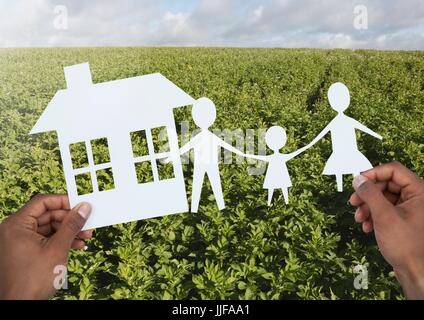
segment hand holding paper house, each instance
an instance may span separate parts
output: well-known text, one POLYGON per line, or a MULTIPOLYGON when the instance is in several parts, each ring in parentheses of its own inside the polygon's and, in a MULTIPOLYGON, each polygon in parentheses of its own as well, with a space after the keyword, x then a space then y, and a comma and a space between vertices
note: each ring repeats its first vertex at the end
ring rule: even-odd
POLYGON ((57 131, 60 150, 71 207, 84 200, 92 204, 93 212, 83 229, 88 229, 168 214, 188 211, 187 199, 178 147, 178 142, 173 113, 173 108, 194 104, 194 99, 159 73, 102 83, 93 84, 88 63, 65 67, 67 89, 58 91, 33 128, 31 134, 50 131, 57 131), (163 127, 167 134, 169 150, 161 153, 154 144, 151 131, 163 127), (158 158, 170 157, 174 177, 161 177, 158 170, 158 158), (145 154, 137 154, 130 138, 134 135, 140 135, 147 145, 145 154), (141 166, 151 172, 152 179, 148 181, 139 181, 136 169, 141 166), (86 162, 71 158, 71 148, 80 147, 82 153, 86 158, 86 162), (109 157, 98 157, 95 150, 99 144, 108 150, 109 157), (100 180, 104 176, 113 181, 113 188, 105 190, 100 180), (84 183, 91 186, 91 190, 82 192, 78 185, 79 178, 85 178, 84 183))

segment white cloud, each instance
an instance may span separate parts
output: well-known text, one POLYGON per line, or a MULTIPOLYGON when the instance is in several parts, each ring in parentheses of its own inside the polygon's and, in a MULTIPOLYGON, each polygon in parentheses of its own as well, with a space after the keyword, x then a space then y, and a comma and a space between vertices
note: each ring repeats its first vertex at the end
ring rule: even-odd
POLYGON ((255 23, 261 20, 261 19, 263 15, 263 12, 264 8, 262 5, 260 6, 253 11, 253 13, 252 22, 255 23))
POLYGON ((60 4, 67 6, 69 17, 69 30, 58 30, 54 28, 54 8, 58 3, 53 0, 0 0, 0 47, 21 46, 97 46, 120 45, 178 45, 276 47, 323 47, 397 49, 424 49, 424 0, 363 0, 359 3, 367 5, 369 26, 368 30, 355 30, 353 26, 354 8, 359 2, 352 0, 341 1, 337 0, 250 0, 115 0, 79 1, 61 0, 60 4))
POLYGON ((166 12, 163 16, 158 27, 155 37, 158 44, 163 45, 180 45, 191 41, 195 37, 194 30, 191 26, 190 23, 191 14, 189 13, 180 12, 176 13, 166 12))

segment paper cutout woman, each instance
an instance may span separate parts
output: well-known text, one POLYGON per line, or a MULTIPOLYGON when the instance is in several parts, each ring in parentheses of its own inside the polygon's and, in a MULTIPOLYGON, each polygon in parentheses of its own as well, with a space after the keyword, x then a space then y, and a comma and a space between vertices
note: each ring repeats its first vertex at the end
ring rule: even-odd
POLYGON ((338 114, 307 147, 310 147, 331 131, 332 148, 333 152, 327 162, 323 171, 323 175, 336 175, 337 189, 341 193, 343 190, 343 175, 348 174, 359 175, 359 173, 372 168, 371 164, 365 156, 358 150, 355 132, 356 128, 372 136, 381 140, 381 136, 354 119, 347 116, 343 113, 350 105, 350 94, 348 89, 343 83, 335 83, 330 86, 328 93, 328 98, 330 105, 338 114))
POLYGON ((290 203, 289 202, 288 190, 292 185, 286 162, 290 160, 304 151, 312 145, 306 146, 294 152, 287 154, 282 154, 279 150, 286 144, 287 138, 285 130, 278 126, 273 126, 267 130, 265 137, 266 144, 274 153, 271 155, 264 156, 247 154, 246 157, 269 162, 264 181, 263 187, 268 190, 268 206, 271 204, 273 195, 275 189, 281 189, 286 204, 290 203))

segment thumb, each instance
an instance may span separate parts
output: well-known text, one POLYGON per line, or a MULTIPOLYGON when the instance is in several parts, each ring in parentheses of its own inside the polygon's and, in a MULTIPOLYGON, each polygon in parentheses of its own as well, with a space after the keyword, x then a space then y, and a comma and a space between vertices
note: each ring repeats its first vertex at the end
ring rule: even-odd
POLYGON ((362 175, 357 175, 354 179, 352 184, 357 194, 368 206, 370 210, 373 220, 378 222, 378 220, 387 219, 393 217, 394 212, 394 208, 393 204, 388 201, 381 190, 379 189, 373 181, 362 175))
POLYGON ((64 250, 69 250, 71 247, 73 241, 81 230, 85 224, 91 212, 91 205, 85 202, 82 202, 76 206, 68 213, 57 231, 52 237, 52 241, 54 245, 64 250))

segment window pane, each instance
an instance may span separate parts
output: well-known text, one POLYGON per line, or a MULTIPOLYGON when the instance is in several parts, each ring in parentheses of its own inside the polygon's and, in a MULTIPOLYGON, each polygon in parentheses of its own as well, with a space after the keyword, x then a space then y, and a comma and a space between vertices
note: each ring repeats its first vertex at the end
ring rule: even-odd
POLYGON ((159 180, 173 179, 175 177, 174 174, 174 170, 172 161, 168 162, 170 163, 165 163, 164 160, 158 160, 157 162, 157 166, 158 170, 159 180))
POLYGON ((135 163, 135 167, 137 179, 138 183, 144 183, 151 182, 153 181, 153 177, 152 166, 150 161, 145 161, 143 162, 135 163))
POLYGON ((110 158, 107 138, 99 138, 101 139, 96 139, 91 141, 91 145, 94 163, 96 165, 110 162, 110 158))
POLYGON ((165 126, 161 126, 163 127, 152 128, 151 131, 155 154, 156 153, 170 152, 169 151, 168 134, 165 126))
POLYGON ((139 157, 144 156, 149 154, 145 130, 141 130, 139 131, 132 132, 131 131, 130 136, 133 152, 133 156, 135 157, 139 157))
POLYGON ((71 144, 69 147, 71 156, 72 164, 74 169, 83 168, 88 166, 88 160, 86 146, 85 142, 79 142, 77 143, 71 144))
POLYGON ((89 173, 83 173, 85 174, 80 174, 75 176, 75 180, 77 188, 77 191, 78 195, 82 195, 92 193, 93 191, 92 183, 91 178, 91 174, 89 173))
POLYGON ((112 168, 106 168, 108 169, 104 169, 96 171, 96 175, 98 184, 99 192, 103 191, 110 190, 115 188, 113 175, 112 168))

